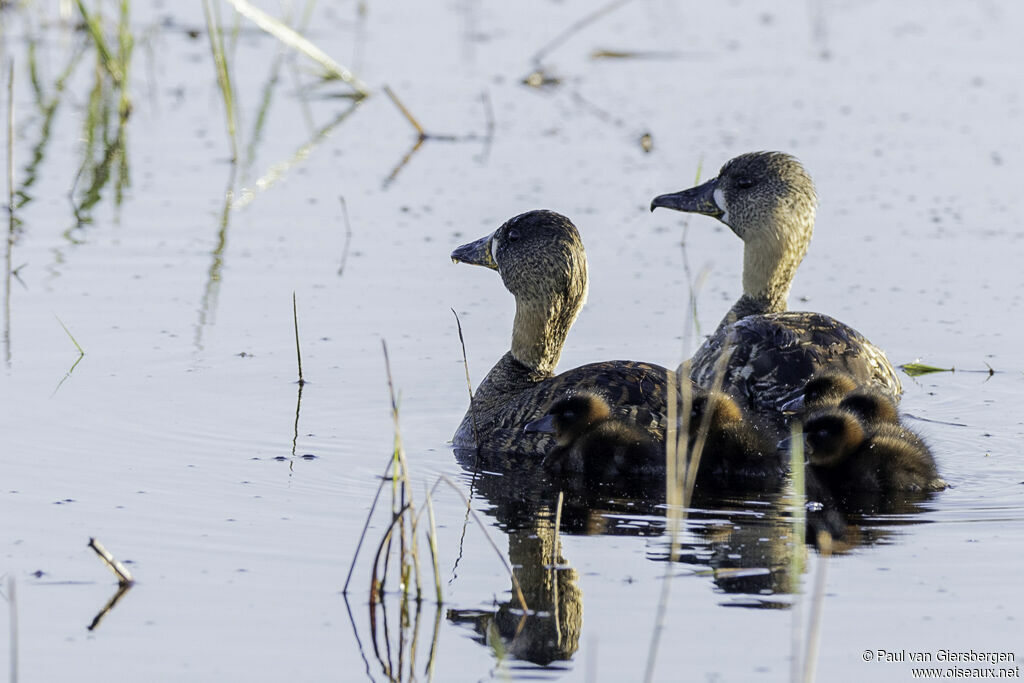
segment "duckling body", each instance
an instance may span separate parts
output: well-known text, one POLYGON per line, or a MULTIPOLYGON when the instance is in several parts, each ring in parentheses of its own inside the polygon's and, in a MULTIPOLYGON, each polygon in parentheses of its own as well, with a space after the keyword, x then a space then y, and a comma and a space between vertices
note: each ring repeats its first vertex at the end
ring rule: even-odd
POLYGON ((654 198, 650 208, 662 207, 714 216, 730 227, 744 242, 743 294, 692 358, 691 377, 700 387, 711 387, 723 353, 732 353, 724 367, 723 389, 749 408, 784 424, 784 405, 801 395, 808 380, 821 371, 841 372, 860 386, 875 386, 896 397, 901 393, 900 381, 884 353, 851 327, 820 313, 787 311, 787 300, 793 277, 808 248, 813 230, 817 199, 812 180, 797 160, 778 151, 744 154, 726 163, 716 178, 698 187, 654 198))
POLYGON ((939 477, 934 458, 930 450, 918 434, 899 423, 885 422, 863 423, 854 413, 838 408, 823 411, 809 417, 804 426, 804 431, 809 463, 825 486, 834 493, 859 492, 932 491, 944 489, 946 485, 939 477))
POLYGON ((510 350, 498 361, 478 387, 452 442, 456 448, 479 448, 485 451, 543 455, 554 445, 550 434, 524 431, 524 425, 544 415, 546 407, 571 390, 594 390, 606 397, 613 414, 642 426, 653 435, 662 434, 667 392, 667 370, 659 365, 624 360, 592 363, 554 375, 566 336, 586 298, 588 286, 586 257, 578 231, 569 219, 552 211, 532 211, 510 219, 490 235, 454 250, 452 260, 496 269, 517 303, 510 350))
POLYGON ((773 491, 780 485, 785 469, 778 451, 775 431, 767 426, 746 418, 736 401, 724 393, 695 390, 688 429, 691 453, 700 448, 700 457, 695 486, 698 491, 717 490, 773 491))
POLYGON ((665 468, 664 446, 653 439, 647 431, 623 419, 612 416, 608 403, 599 394, 588 392, 577 392, 571 396, 559 400, 553 404, 545 416, 526 425, 524 431, 554 434, 556 445, 543 460, 545 470, 557 478, 580 479, 591 484, 631 484, 629 480, 642 479, 664 474, 665 468))

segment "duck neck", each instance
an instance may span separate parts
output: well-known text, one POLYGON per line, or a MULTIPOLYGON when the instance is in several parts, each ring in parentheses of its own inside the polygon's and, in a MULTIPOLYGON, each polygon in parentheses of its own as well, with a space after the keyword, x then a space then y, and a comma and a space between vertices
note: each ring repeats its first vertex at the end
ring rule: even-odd
POLYGON ((749 315, 781 312, 786 310, 789 291, 797 270, 807 251, 813 230, 814 218, 813 212, 802 216, 780 211, 769 219, 769 225, 746 231, 750 238, 744 242, 743 294, 731 311, 738 318, 749 315))
POLYGON ((517 298, 511 349, 512 356, 521 363, 529 368, 534 375, 549 376, 554 374, 568 332, 578 314, 585 296, 585 288, 582 296, 570 296, 566 293, 560 293, 547 301, 540 302, 517 298))

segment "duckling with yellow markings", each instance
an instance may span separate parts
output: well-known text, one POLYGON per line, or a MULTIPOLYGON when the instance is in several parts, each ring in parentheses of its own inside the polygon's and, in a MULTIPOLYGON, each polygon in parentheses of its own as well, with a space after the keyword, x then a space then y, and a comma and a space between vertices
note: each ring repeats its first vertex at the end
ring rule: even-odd
POLYGON ((825 486, 836 495, 854 492, 935 491, 946 488, 946 484, 939 476, 933 455, 919 435, 905 426, 887 421, 865 422, 846 409, 836 407, 811 415, 804 424, 804 437, 809 464, 825 486))
POLYGON ((785 424, 784 405, 801 395, 809 378, 826 369, 847 375, 859 386, 874 386, 895 397, 901 394, 901 383, 884 353, 854 329, 830 317, 819 313, 787 311, 787 300, 793 278, 808 248, 815 222, 817 195, 809 174, 793 156, 778 152, 753 152, 736 157, 725 164, 716 178, 691 189, 654 198, 650 210, 660 207, 711 216, 725 223, 744 242, 743 293, 692 359, 691 378, 701 387, 711 387, 720 355, 731 349, 722 387, 744 406, 785 424))
POLYGON ((555 402, 544 417, 528 423, 523 430, 527 432, 554 434, 556 445, 543 461, 546 470, 557 477, 578 478, 596 484, 634 483, 622 482, 622 478, 631 479, 663 475, 665 470, 665 458, 664 445, 656 440, 645 430, 623 419, 613 417, 609 405, 601 395, 592 392, 580 391, 555 402))
POLYGON ((786 469, 780 455, 774 430, 754 419, 745 416, 737 402, 724 392, 709 392, 695 388, 688 429, 691 453, 699 446, 702 429, 704 434, 695 484, 696 491, 722 490, 739 491, 771 491, 780 487, 786 469))
POLYGON ((568 218, 552 211, 536 210, 512 218, 491 234, 454 250, 452 260, 497 270, 506 288, 515 296, 516 306, 510 350, 501 357, 477 388, 470 406, 453 439, 454 447, 464 449, 477 447, 492 452, 544 455, 554 446, 551 434, 523 431, 526 424, 541 417, 555 400, 571 391, 598 391, 610 406, 611 413, 639 425, 653 436, 663 438, 668 372, 664 367, 648 363, 620 360, 588 364, 554 375, 567 334, 586 299, 588 287, 587 260, 578 230, 568 218))

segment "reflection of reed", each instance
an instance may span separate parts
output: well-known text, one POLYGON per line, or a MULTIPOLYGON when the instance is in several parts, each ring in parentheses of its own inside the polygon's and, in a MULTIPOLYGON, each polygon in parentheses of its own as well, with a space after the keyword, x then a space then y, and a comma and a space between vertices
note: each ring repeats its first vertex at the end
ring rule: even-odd
POLYGON ((533 526, 508 530, 509 558, 515 576, 531 608, 525 615, 513 599, 502 602, 492 612, 476 609, 449 609, 447 616, 450 621, 472 626, 477 642, 488 645, 488 634, 501 636, 503 651, 519 659, 545 665, 555 661, 569 661, 578 649, 583 621, 582 593, 578 585, 578 572, 569 565, 564 557, 550 508, 544 508, 535 517, 533 526))
POLYGON ((34 200, 28 192, 37 180, 39 167, 45 157, 46 149, 50 141, 53 121, 63 97, 67 81, 81 61, 81 57, 86 47, 85 43, 79 43, 71 53, 67 63, 55 81, 50 98, 44 101, 44 96, 37 67, 36 52, 36 41, 32 38, 28 44, 28 68, 36 105, 41 115, 39 139, 32 148, 29 162, 24 169, 25 177, 15 194, 18 198, 18 209, 34 200))
POLYGON ((96 614, 94 618, 87 628, 88 631, 93 631, 98 628, 104 618, 117 604, 133 585, 130 582, 126 584, 120 584, 117 590, 100 611, 96 614))
POLYGON ((76 242, 71 230, 91 222, 91 209, 102 199, 102 192, 113 177, 114 205, 120 208, 124 191, 130 184, 126 140, 126 125, 132 110, 128 85, 134 39, 130 32, 129 3, 121 1, 116 30, 116 50, 110 47, 99 17, 88 12, 80 0, 77 4, 96 52, 95 78, 88 99, 83 137, 85 141, 83 159, 71 190, 72 208, 77 223, 63 234, 69 241, 76 242), (77 202, 74 197, 80 181, 85 182, 85 188, 77 202))
POLYGON ((17 224, 15 217, 13 180, 13 139, 14 117, 13 90, 14 66, 12 61, 9 67, 7 90, 8 103, 7 122, 6 130, 7 136, 8 214, 9 218, 9 227, 6 241, 5 256, 4 339, 4 354, 5 362, 9 364, 11 359, 10 340, 10 298, 12 279, 12 252, 17 224))
POLYGON ((477 159, 482 163, 486 161, 491 146, 493 141, 494 129, 493 109, 489 97, 485 92, 482 96, 482 102, 485 110, 486 130, 484 135, 470 133, 465 135, 439 134, 428 132, 418 121, 392 90, 385 85, 383 90, 417 133, 417 137, 412 146, 393 169, 383 183, 383 188, 387 189, 395 180, 399 174, 403 170, 426 141, 431 140, 446 142, 468 142, 482 140, 485 146, 477 159))
POLYGON ((313 134, 310 139, 299 147, 288 159, 270 166, 263 175, 250 185, 239 190, 236 197, 229 204, 230 209, 237 210, 245 207, 255 200, 258 195, 274 186, 288 174, 292 169, 305 160, 314 149, 327 138, 334 129, 343 122, 357 110, 362 100, 356 100, 351 102, 350 106, 313 134))
MULTIPOLYGON (((437 654, 438 639, 443 611, 441 605, 434 605, 434 617, 431 629, 430 644, 425 663, 417 664, 420 657, 420 634, 425 622, 425 601, 409 601, 406 597, 396 596, 394 600, 386 599, 369 604, 370 644, 372 654, 383 674, 390 681, 405 682, 419 679, 418 671, 426 671, 428 681, 432 680, 437 654), (388 609, 396 611, 392 619, 388 615, 388 609)), ((366 675, 369 680, 374 681, 371 664, 350 607, 347 596, 345 596, 345 605, 360 655, 364 662, 366 675)))
POLYGON ((207 277, 198 314, 198 319, 195 329, 194 346, 197 351, 203 350, 202 335, 208 321, 215 313, 227 238, 230 210, 237 167, 232 163, 227 185, 225 191, 225 200, 219 218, 215 244, 211 254, 211 262, 207 272, 207 277))

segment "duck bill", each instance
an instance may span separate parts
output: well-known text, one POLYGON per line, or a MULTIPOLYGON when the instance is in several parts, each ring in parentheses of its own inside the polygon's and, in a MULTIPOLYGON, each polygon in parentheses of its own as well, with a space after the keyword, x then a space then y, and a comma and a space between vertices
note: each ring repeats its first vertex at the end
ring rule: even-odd
POLYGON ((482 266, 494 270, 498 270, 498 266, 494 259, 492 251, 492 246, 493 232, 492 234, 457 248, 451 253, 452 260, 456 263, 460 262, 472 265, 482 266))
POLYGON ((524 432, 555 433, 556 429, 554 423, 554 416, 550 414, 528 423, 524 427, 524 432))
POLYGON ((682 191, 658 196, 651 201, 651 211, 658 207, 662 207, 684 212, 700 214, 720 218, 725 212, 719 207, 713 196, 717 186, 717 177, 701 185, 682 191))

